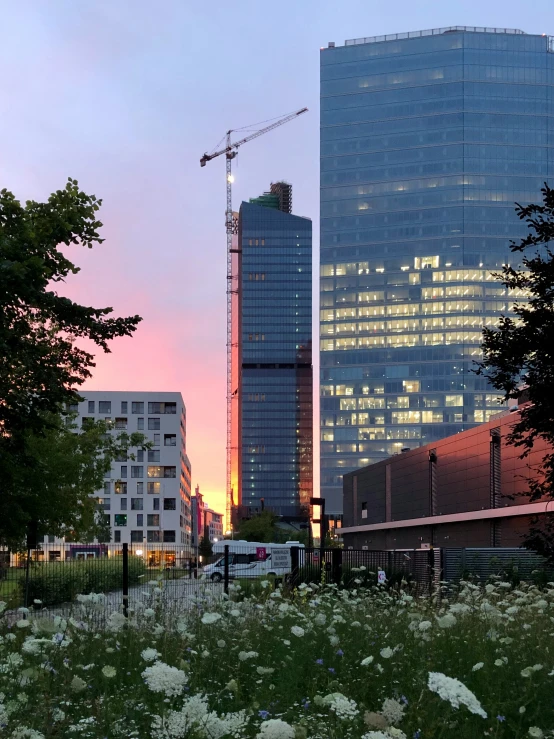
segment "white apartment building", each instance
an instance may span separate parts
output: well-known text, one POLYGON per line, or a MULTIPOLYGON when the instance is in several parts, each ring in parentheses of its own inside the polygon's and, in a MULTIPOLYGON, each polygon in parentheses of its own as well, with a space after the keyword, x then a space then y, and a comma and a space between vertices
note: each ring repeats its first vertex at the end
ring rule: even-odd
MULTIPOLYGON (((160 560, 159 553, 163 550, 165 563, 190 555, 192 527, 191 500, 191 467, 186 451, 186 410, 181 394, 176 392, 144 392, 82 391, 83 401, 70 409, 78 413, 75 423, 80 427, 87 423, 87 419, 111 421, 114 435, 123 431, 142 433, 153 446, 147 450, 131 448, 128 457, 115 460, 105 479, 103 489, 97 491, 98 502, 103 509, 111 528, 111 542, 108 549, 120 550, 121 543, 128 543, 135 554, 147 554, 151 560, 160 560)), ((46 542, 54 544, 53 537, 46 537, 46 542)))

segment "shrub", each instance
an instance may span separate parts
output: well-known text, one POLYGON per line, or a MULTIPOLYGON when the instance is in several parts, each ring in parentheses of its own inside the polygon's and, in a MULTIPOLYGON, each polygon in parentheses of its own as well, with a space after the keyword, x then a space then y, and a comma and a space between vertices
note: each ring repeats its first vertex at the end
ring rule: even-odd
MULTIPOLYGON (((78 594, 96 593, 120 590, 122 586, 123 565, 122 558, 105 558, 85 561, 74 561, 45 563, 32 568, 29 573, 28 602, 31 603, 35 600, 40 600, 43 606, 50 606, 73 601, 78 594)), ((140 582, 139 578, 146 573, 146 567, 142 558, 130 556, 129 561, 129 585, 135 585, 140 582)), ((19 591, 22 601, 25 593, 25 575, 22 574, 19 581, 19 591)))

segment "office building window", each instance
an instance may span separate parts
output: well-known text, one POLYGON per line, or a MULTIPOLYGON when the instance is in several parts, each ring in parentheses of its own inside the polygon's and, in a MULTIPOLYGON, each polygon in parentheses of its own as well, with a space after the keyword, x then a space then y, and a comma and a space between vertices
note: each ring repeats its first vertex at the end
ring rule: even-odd
POLYGON ((174 434, 164 434, 164 446, 172 446, 172 447, 176 446, 176 435, 174 434))
POLYGON ((148 462, 159 462, 160 460, 160 450, 148 450, 148 462))
POLYGON ((161 540, 161 532, 159 531, 153 530, 155 531, 147 531, 147 542, 150 543, 159 543, 161 540))
POLYGON ((115 494, 122 495, 126 495, 127 493, 127 482, 120 481, 116 481, 114 484, 114 488, 115 494))
POLYGON ((127 465, 122 465, 120 469, 120 477, 123 478, 127 478, 127 465))
POLYGON ((175 535, 175 530, 167 530, 163 532, 163 541, 167 543, 175 543, 176 540, 175 535))
POLYGON ((127 498, 121 498, 120 501, 120 510, 122 511, 126 511, 127 509, 127 498))
POLYGON ((132 414, 143 414, 144 412, 144 402, 132 402, 132 414))
POLYGON ((115 420, 115 428, 118 429, 122 430, 127 428, 127 418, 125 417, 116 417, 115 420))
POLYGON ((116 543, 120 543, 121 541, 121 532, 119 531, 114 531, 114 542, 116 543))
POLYGON ((142 465, 138 466, 132 465, 131 468, 131 477, 134 478, 142 478, 143 476, 143 467, 142 465))
POLYGON ((131 530, 131 533, 130 538, 132 543, 142 543, 144 538, 143 531, 141 530, 131 530))
POLYGON ((176 466, 147 466, 147 476, 150 478, 176 478, 176 466))
POLYGON ((158 527, 160 524, 160 519, 159 514, 148 514, 147 517, 147 526, 150 527, 158 527))
POLYGON ((144 419, 143 417, 139 417, 137 420, 137 430, 144 430, 144 419))
POLYGON ((136 491, 138 495, 142 495, 144 492, 144 483, 142 482, 137 482, 137 486, 136 491))
POLYGON ((158 498, 154 498, 152 502, 153 502, 153 510, 160 510, 160 499, 158 498))
POLYGON ((127 525, 127 515, 125 514, 115 514, 114 517, 114 526, 119 527, 123 527, 127 525))
POLYGON ((141 449, 137 451, 137 458, 136 456, 137 462, 143 462, 144 460, 144 450, 141 449))
POLYGON ((147 493, 156 495, 160 493, 161 489, 161 483, 159 482, 148 482, 147 485, 147 493))
POLYGON ((123 414, 127 414, 128 412, 128 402, 126 401, 121 401, 121 413, 123 414))
POLYGON ((153 436, 153 440, 154 446, 159 446, 160 444, 160 436, 162 436, 158 433, 155 433, 153 436))
POLYGON ((160 419, 158 418, 150 418, 149 416, 148 421, 148 430, 159 430, 160 428, 160 419))
POLYGON ((131 510, 143 510, 143 504, 144 502, 142 498, 132 498, 131 501, 131 510))
POLYGON ((88 401, 88 413, 90 414, 94 414, 95 412, 95 401, 88 401))
POLYGON ((99 413, 103 415, 112 413, 111 412, 111 401, 99 401, 98 406, 99 404, 99 413))
POLYGON ((111 481, 105 481, 104 484, 104 495, 110 495, 111 493, 111 481))
POLYGON ((137 514, 136 519, 137 517, 137 526, 143 526, 144 524, 143 525, 144 514, 140 513, 142 514, 137 514))
POLYGON ((176 499, 174 498, 164 498, 164 510, 176 510, 176 499))
POLYGON ((148 402, 148 414, 176 414, 176 403, 172 402, 148 402))

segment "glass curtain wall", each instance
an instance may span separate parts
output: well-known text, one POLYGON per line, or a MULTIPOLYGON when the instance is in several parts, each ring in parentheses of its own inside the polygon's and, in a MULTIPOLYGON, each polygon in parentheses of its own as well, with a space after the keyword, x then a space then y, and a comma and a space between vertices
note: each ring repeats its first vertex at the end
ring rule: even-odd
POLYGON ((321 484, 329 512, 342 512, 342 475, 346 472, 482 423, 500 409, 496 394, 470 370, 479 356, 482 325, 494 326, 522 295, 507 293, 492 274, 513 258, 508 244, 527 233, 514 211, 514 204, 539 201, 541 185, 553 175, 553 110, 554 56, 550 37, 515 33, 458 31, 401 40, 356 42, 321 52, 321 267, 320 290, 321 426, 321 484))

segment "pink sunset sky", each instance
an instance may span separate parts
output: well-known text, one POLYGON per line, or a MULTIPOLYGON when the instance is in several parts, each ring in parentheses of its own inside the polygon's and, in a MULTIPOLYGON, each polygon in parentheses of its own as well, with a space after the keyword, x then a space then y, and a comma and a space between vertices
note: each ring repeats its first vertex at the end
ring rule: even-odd
MULTIPOLYGON (((345 39, 460 24, 520 28, 528 32, 554 34, 554 9, 551 0, 537 0, 525 6, 514 0, 466 0, 378 3, 373 0, 286 0, 269 5, 258 0, 203 0, 164 0, 158 3, 134 0, 36 0, 31 3, 5 3, 2 9, 0 124, 0 188, 8 188, 20 199, 44 199, 70 176, 104 201, 100 215, 105 243, 91 251, 75 248, 71 255, 82 271, 59 290, 69 297, 96 307, 113 306, 116 315, 140 314, 144 319, 133 338, 114 341, 111 354, 98 356, 95 374, 86 387, 97 390, 181 391, 187 407, 189 455, 194 479, 212 506, 224 510, 225 464, 225 190, 224 161, 216 160, 200 170, 199 157, 214 147, 228 128, 237 128, 307 106, 311 112, 241 149, 235 168, 234 207, 267 189, 271 180, 286 179, 293 184, 293 211, 314 220, 314 266, 318 262, 319 48, 331 40, 343 45, 345 39)), ((317 348, 317 304, 314 293, 314 344, 317 348)), ((314 493, 319 488, 317 440, 314 493)))

